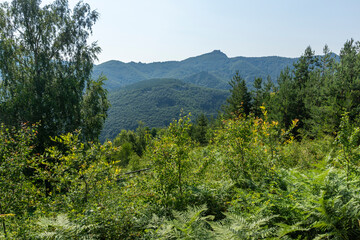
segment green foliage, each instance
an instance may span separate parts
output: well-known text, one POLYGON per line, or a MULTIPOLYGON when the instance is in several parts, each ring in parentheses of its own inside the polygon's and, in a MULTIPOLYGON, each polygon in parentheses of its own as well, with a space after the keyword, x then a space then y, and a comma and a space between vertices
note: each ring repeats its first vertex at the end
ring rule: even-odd
MULTIPOLYGON (((237 118, 231 119, 224 121, 223 128, 218 131, 215 138, 215 142, 219 145, 223 155, 226 156, 223 161, 226 171, 232 180, 250 186, 254 180, 262 179, 272 174, 271 171, 275 169, 280 162, 279 155, 279 148, 283 144, 281 141, 281 137, 277 122, 268 122, 267 117, 267 113, 263 107, 262 107, 264 118, 265 119, 255 118, 251 116, 247 117, 241 115, 237 118)), ((296 121, 294 121, 292 128, 296 126, 296 121)), ((282 135, 286 135, 286 131, 283 131, 282 135)), ((291 141, 291 137, 289 140, 285 142, 290 143, 291 141)))
POLYGON ((15 231, 12 228, 8 229, 6 222, 14 217, 20 217, 30 212, 34 211, 38 204, 38 200, 42 194, 36 187, 34 183, 35 176, 28 176, 37 169, 37 157, 32 155, 33 147, 31 144, 37 132, 35 126, 30 126, 24 123, 19 130, 12 127, 7 127, 0 123, 0 208, 0 220, 3 228, 4 236, 8 235, 12 236, 11 231, 15 231))
POLYGON ((269 104, 271 109, 270 114, 271 118, 279 122, 282 127, 287 128, 291 125, 292 120, 297 119, 297 112, 296 108, 298 103, 296 102, 297 98, 297 93, 294 80, 291 72, 290 68, 286 68, 281 72, 277 81, 279 86, 278 90, 270 100, 269 104))
POLYGON ((349 182, 349 177, 353 174, 357 174, 359 169, 359 165, 360 155, 358 146, 360 141, 360 128, 355 126, 350 123, 349 117, 347 113, 345 113, 341 120, 340 126, 340 130, 336 138, 336 143, 339 147, 337 156, 334 160, 339 164, 346 169, 347 175, 347 179, 349 182))
POLYGON ((351 119, 353 119, 358 115, 359 111, 359 93, 360 80, 359 76, 360 72, 360 43, 355 41, 352 39, 345 43, 343 47, 340 52, 340 63, 336 66, 335 80, 333 84, 333 96, 336 96, 336 99, 333 103, 335 110, 337 110, 338 120, 342 117, 338 115, 344 112, 348 112, 351 119))
MULTIPOLYGON (((3 3, 0 13, 0 24, 3 40, 0 44, 0 55, 20 58, 6 61, 0 57, 0 66, 7 67, 0 89, 0 112, 4 122, 13 123, 18 127, 0 126, 0 239, 358 239, 360 235, 359 158, 358 98, 359 80, 359 44, 352 40, 345 43, 338 63, 328 48, 324 47, 324 56, 315 56, 310 46, 292 68, 283 69, 278 79, 278 86, 274 86, 269 77, 264 85, 262 78, 256 78, 251 96, 239 71, 232 80, 227 116, 209 123, 206 114, 198 114, 193 126, 189 114, 171 122, 166 129, 149 129, 140 121, 136 130, 122 130, 112 142, 85 141, 98 135, 109 105, 103 85, 103 78, 95 81, 88 79, 97 50, 96 45, 87 46, 85 42, 98 15, 82 2, 76 6, 72 17, 64 0, 41 8, 38 1, 16 0, 12 6, 3 3), (21 105, 32 90, 36 96, 28 102, 40 102, 33 110, 47 119, 40 127, 23 122, 31 113, 24 110, 32 105, 21 105), (40 28, 45 36, 39 43, 54 44, 55 57, 48 59, 48 48, 40 48, 36 54, 32 54, 33 41, 40 28), (38 134, 38 128, 50 130, 37 141, 48 138, 54 141, 40 154, 33 143, 38 134), (59 104, 56 94, 60 87, 75 91, 65 95, 67 103, 79 103, 70 106, 59 104), (7 23, 12 23, 27 33, 24 39, 16 33, 14 39, 5 37, 15 30, 7 23), (74 41, 88 48, 84 55, 76 55, 74 41), (77 30, 77 41, 66 33, 77 30), (55 132, 51 127, 59 121, 64 121, 55 132), (67 108, 71 114, 57 119, 67 108), (31 20, 39 26, 22 23, 31 20), (74 25, 83 24, 74 30, 74 25), (80 126, 82 131, 73 131, 80 126)), ((181 98, 185 103, 189 92, 198 106, 192 103, 187 106, 211 111, 227 96, 224 92, 195 87, 173 79, 157 79, 134 84, 116 94, 138 97, 148 112, 158 108, 175 115, 181 98), (138 96, 153 97, 154 102, 138 96)), ((256 58, 247 63, 241 57, 230 60, 221 52, 216 52, 183 61, 180 71, 186 73, 190 66, 196 69, 204 67, 203 61, 212 66, 220 61, 234 68, 245 64, 250 67, 260 60, 256 58)), ((164 71, 164 65, 159 63, 157 73, 152 72, 150 65, 129 63, 135 76, 157 75, 164 71)), ((210 72, 187 78, 203 84, 201 77, 208 76, 216 86, 224 75, 224 71, 217 74, 210 72)), ((167 67, 176 75, 177 62, 167 67)), ((171 121, 159 113, 163 126, 171 121)), ((139 116, 141 110, 134 109, 139 116)))
POLYGON ((107 90, 103 89, 104 81, 107 79, 102 75, 97 81, 91 80, 89 82, 83 99, 82 110, 83 127, 84 137, 87 140, 98 140, 98 138, 102 129, 103 124, 107 116, 107 111, 110 106, 110 104, 107 98, 107 90))
POLYGON ((193 124, 190 130, 190 134, 192 139, 197 142, 203 145, 207 144, 209 142, 209 138, 208 134, 209 126, 208 120, 205 114, 201 113, 197 118, 196 117, 195 124, 193 124))
MULTIPOLYGON (((251 116, 225 120, 217 128, 210 142, 205 146, 194 144, 190 135, 191 124, 189 116, 183 117, 171 124, 164 132, 148 142, 143 156, 137 156, 129 143, 148 131, 144 127, 135 132, 123 130, 114 143, 81 143, 79 133, 71 133, 54 138, 56 146, 49 148, 43 156, 37 156, 36 161, 45 165, 40 168, 34 167, 36 179, 23 175, 16 176, 15 181, 19 181, 17 196, 22 200, 30 201, 31 205, 19 202, 12 195, 10 207, 16 211, 6 211, 0 217, 5 220, 8 238, 27 239, 31 236, 37 239, 177 239, 355 239, 360 234, 358 223, 360 212, 358 176, 353 174, 348 178, 342 162, 335 163, 333 168, 326 165, 324 159, 344 159, 340 144, 347 144, 348 151, 357 156, 356 129, 345 119, 338 136, 338 145, 332 144, 332 138, 311 140, 306 138, 296 143, 290 134, 291 128, 286 131, 279 129, 278 123, 267 120, 268 114, 262 106, 262 119, 251 116), (127 169, 121 168, 121 160, 115 162, 113 157, 128 144, 132 155, 139 157, 140 163, 151 168, 144 171, 128 172, 132 166, 128 165, 127 169), (33 184, 33 180, 49 181, 53 187, 45 198, 40 192, 45 192, 43 184, 33 184)), ((18 131, 26 136, 27 130, 4 130, 2 138, 16 142, 7 135, 17 140, 19 147, 26 149, 26 141, 14 137, 18 131)), ((8 149, 4 139, 2 151, 10 156, 19 154, 8 149)), ((1 173, 6 182, 12 180, 11 175, 1 173)), ((33 157, 30 146, 24 157, 33 157)), ((24 137, 30 142, 33 131, 29 128, 29 137, 24 137)), ((7 168, 16 169, 13 164, 7 168)), ((3 230, 0 237, 6 237, 3 230)), ((20 156, 17 164, 21 165, 20 156)))
POLYGON ((167 206, 178 205, 184 200, 185 188, 191 181, 191 174, 190 170, 191 164, 189 157, 189 152, 193 146, 193 143, 189 135, 189 130, 191 126, 189 116, 186 116, 174 121, 169 125, 167 130, 161 138, 153 141, 150 152, 150 157, 155 180, 155 186, 159 194, 161 194, 161 202, 167 206))
MULTIPOLYGON (((120 147, 120 150, 115 152, 112 156, 112 159, 120 161, 121 165, 125 167, 129 164, 130 160, 136 161, 136 159, 142 157, 146 149, 147 144, 149 139, 150 139, 148 127, 145 127, 143 123, 139 122, 139 126, 135 132, 130 130, 129 131, 123 130, 118 135, 114 140, 114 146, 120 147)), ((133 166, 133 170, 139 167, 137 166, 133 166)))
POLYGON ((41 1, 13 0, 11 4, 3 2, 0 7, 0 33, 1 37, 0 48, 0 67, 2 79, 0 83, 0 121, 9 125, 19 126, 23 122, 39 123, 37 139, 38 151, 42 152, 47 145, 52 143, 49 138, 84 127, 83 136, 89 140, 96 140, 102 125, 108 105, 106 98, 106 94, 102 88, 102 78, 96 81, 91 81, 93 62, 101 49, 94 43, 89 45, 87 40, 98 17, 98 12, 90 10, 90 5, 81 2, 74 7, 73 12, 69 9, 67 1, 56 1, 51 4, 40 6, 41 1), (84 91, 87 85, 85 96, 84 91))
POLYGON ((231 95, 230 96, 227 100, 228 105, 224 105, 224 111, 227 117, 236 116, 240 115, 238 114, 243 114, 247 115, 250 113, 251 105, 251 97, 250 92, 249 94, 244 78, 243 80, 237 71, 229 83, 231 87, 230 91, 231 95))
POLYGON ((278 87, 273 89, 272 97, 264 103, 268 108, 270 118, 279 122, 280 125, 286 128, 290 126, 292 120, 299 119, 298 127, 294 129, 297 135, 308 136, 313 138, 323 134, 330 134, 334 135, 339 129, 343 112, 348 112, 351 121, 355 120, 359 111, 359 86, 360 82, 359 74, 360 44, 351 39, 344 44, 339 57, 329 51, 328 45, 324 47, 324 56, 318 56, 308 47, 298 61, 294 63, 294 67, 292 70, 288 68, 283 70, 278 79, 278 87))
POLYGON ((34 234, 34 239, 44 239, 48 240, 59 239, 59 240, 64 239, 88 240, 97 239, 94 234, 89 234, 95 226, 82 226, 70 221, 66 215, 59 214, 55 219, 49 218, 40 218, 37 223, 39 227, 38 233, 34 234))
POLYGON ((203 216, 207 209, 204 205, 199 207, 188 207, 187 210, 182 212, 178 211, 172 211, 173 218, 167 219, 157 217, 159 216, 154 215, 149 225, 148 224, 147 234, 150 239, 188 239, 186 240, 195 239, 212 239, 211 233, 209 230, 208 220, 212 220, 214 218, 211 216, 203 216))
POLYGON ((347 187, 345 175, 340 172, 330 170, 315 178, 313 182, 311 182, 312 191, 317 193, 316 194, 308 196, 308 201, 299 206, 308 214, 303 220, 303 224, 310 226, 308 235, 311 235, 317 239, 325 239, 329 238, 334 239, 353 239, 359 236, 360 231, 358 223, 359 213, 359 199, 356 193, 356 186, 347 187))
POLYGON ((333 144, 334 138, 331 136, 326 136, 322 138, 313 139, 305 138, 300 141, 296 141, 292 142, 292 144, 285 146, 281 150, 283 157, 282 161, 283 165, 281 165, 288 168, 309 169, 314 168, 324 163, 323 160, 329 158, 329 153, 333 151, 333 144))
POLYGON ((318 67, 312 71, 311 77, 306 85, 306 95, 304 99, 305 105, 309 112, 310 118, 304 120, 304 122, 307 127, 308 135, 312 136, 317 136, 323 133, 328 134, 333 134, 338 127, 339 121, 338 108, 333 104, 338 104, 338 100, 336 100, 338 94, 334 93, 339 88, 335 86, 335 74, 337 63, 333 55, 326 44, 323 51, 324 55, 319 57, 317 63, 318 67))
POLYGON ((79 140, 79 133, 68 133, 67 135, 63 135, 53 140, 62 147, 52 147, 47 149, 45 155, 55 160, 45 163, 47 171, 42 172, 43 178, 49 181, 53 186, 52 192, 48 193, 55 197, 65 192, 67 194, 59 199, 64 202, 63 205, 67 206, 69 209, 78 208, 91 197, 95 197, 97 194, 101 194, 99 185, 106 184, 106 182, 114 179, 119 171, 119 162, 111 161, 107 161, 107 157, 117 150, 113 148, 111 142, 103 145, 93 144, 88 147, 79 140))
POLYGON ((214 229, 214 233, 216 237, 215 239, 234 239, 243 240, 267 239, 273 236, 275 232, 276 228, 274 227, 268 227, 269 222, 273 217, 264 217, 266 218, 252 217, 247 219, 240 216, 236 214, 230 213, 226 213, 226 220, 216 223, 210 225, 214 229))
POLYGON ((264 89, 263 88, 263 79, 261 78, 255 78, 254 85, 254 89, 255 89, 252 93, 253 98, 253 102, 251 110, 254 114, 255 116, 260 117, 261 115, 261 111, 260 107, 264 105, 265 101, 266 94, 266 90, 264 89))

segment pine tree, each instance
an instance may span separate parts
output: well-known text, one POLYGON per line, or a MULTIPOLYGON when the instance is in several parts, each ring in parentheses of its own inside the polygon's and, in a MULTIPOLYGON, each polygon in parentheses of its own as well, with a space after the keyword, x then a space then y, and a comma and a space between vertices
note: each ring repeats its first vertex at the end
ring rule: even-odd
POLYGON ((262 113, 260 107, 261 106, 264 104, 264 92, 262 84, 263 82, 262 78, 255 78, 254 85, 253 99, 252 110, 255 116, 261 116, 262 113))
POLYGON ((230 93, 231 93, 230 97, 227 100, 227 104, 224 108, 225 115, 228 117, 235 115, 243 114, 247 115, 250 113, 251 105, 251 95, 248 90, 245 81, 239 74, 239 72, 236 72, 236 73, 228 84, 231 86, 230 93))

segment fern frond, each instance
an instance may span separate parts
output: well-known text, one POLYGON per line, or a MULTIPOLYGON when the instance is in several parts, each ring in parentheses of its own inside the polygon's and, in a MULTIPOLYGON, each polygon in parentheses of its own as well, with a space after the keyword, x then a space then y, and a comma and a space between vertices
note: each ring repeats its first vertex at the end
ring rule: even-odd
POLYGON ((96 228, 96 225, 92 224, 93 225, 81 225, 70 221, 65 214, 60 214, 54 218, 46 218, 44 217, 40 218, 37 224, 43 231, 36 233, 34 237, 41 239, 69 239, 88 240, 95 239, 95 235, 91 234, 92 230, 96 228))
POLYGON ((287 235, 291 233, 298 232, 305 232, 309 230, 310 229, 301 227, 301 222, 299 222, 293 225, 288 225, 284 223, 279 223, 275 224, 280 227, 279 228, 276 234, 278 238, 282 238, 287 235))
POLYGON ((258 217, 246 218, 242 216, 232 213, 226 213, 227 218, 224 220, 217 223, 210 223, 216 235, 217 239, 264 239, 269 237, 274 236, 276 229, 275 227, 268 227, 270 220, 278 216, 262 217, 258 217))
MULTIPOLYGON (((204 213, 207 209, 205 205, 200 206, 188 207, 186 211, 173 211, 173 219, 163 219, 162 223, 158 227, 154 232, 149 229, 149 235, 154 239, 210 239, 211 233, 207 226, 208 225, 207 221, 211 221, 213 218, 213 216, 204 216, 204 213)), ((160 218, 154 218, 155 220, 160 218)))

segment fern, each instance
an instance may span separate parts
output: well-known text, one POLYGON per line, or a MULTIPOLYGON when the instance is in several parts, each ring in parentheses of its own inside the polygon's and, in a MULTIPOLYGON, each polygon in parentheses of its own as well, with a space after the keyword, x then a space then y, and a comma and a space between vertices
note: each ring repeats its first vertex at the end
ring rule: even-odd
POLYGON ((54 218, 40 218, 37 224, 40 228, 42 230, 33 236, 38 239, 43 239, 52 240, 54 239, 59 240, 66 239, 83 240, 87 240, 96 239, 94 234, 91 234, 91 230, 95 228, 95 225, 89 225, 83 226, 79 224, 70 221, 65 214, 61 214, 54 218))
POLYGON ((306 215, 302 221, 302 225, 309 226, 309 232, 313 239, 356 239, 360 234, 360 228, 358 222, 360 215, 360 200, 358 194, 358 188, 355 184, 353 189, 347 180, 347 176, 342 172, 331 169, 322 183, 318 182, 315 177, 314 180, 310 185, 308 192, 302 194, 307 198, 298 205, 306 215), (316 191, 320 187, 320 192, 316 191))
POLYGON ((204 212, 208 209, 203 205, 199 207, 190 207, 185 211, 182 212, 178 211, 172 211, 174 217, 171 219, 162 218, 162 219, 157 216, 153 216, 152 222, 148 226, 148 234, 151 239, 211 239, 211 234, 207 222, 208 220, 212 220, 214 216, 204 216, 204 212), (149 227, 154 227, 154 223, 160 224, 156 230, 149 229, 149 227))
POLYGON ((245 218, 239 215, 232 213, 226 213, 227 218, 224 220, 217 223, 212 223, 210 224, 214 231, 216 239, 237 239, 241 240, 264 239, 274 236, 275 231, 277 227, 269 227, 268 225, 271 219, 277 216, 265 217, 257 217, 245 218))

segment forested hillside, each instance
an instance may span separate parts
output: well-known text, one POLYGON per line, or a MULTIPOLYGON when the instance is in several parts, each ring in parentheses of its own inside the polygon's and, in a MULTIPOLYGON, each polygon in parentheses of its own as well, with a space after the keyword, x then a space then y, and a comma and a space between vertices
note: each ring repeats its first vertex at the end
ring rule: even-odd
POLYGON ((177 119, 182 114, 191 112, 194 118, 202 113, 206 114, 209 118, 211 116, 215 117, 229 94, 227 90, 220 90, 207 88, 189 84, 179 80, 173 79, 153 79, 151 80, 145 80, 128 86, 120 90, 109 93, 109 100, 112 106, 108 112, 108 117, 104 124, 104 128, 100 136, 100 140, 103 141, 106 139, 114 139, 119 132, 123 129, 130 130, 135 130, 140 121, 150 128, 157 127, 166 127, 173 119, 177 119))
POLYGON ((189 58, 182 61, 159 62, 146 64, 133 62, 127 63, 115 60, 103 63, 94 67, 93 77, 98 77, 101 73, 107 76, 108 80, 104 86, 110 91, 115 90, 123 86, 147 79, 160 78, 171 78, 180 79, 190 83, 212 88, 228 89, 227 83, 237 70, 245 79, 250 87, 256 77, 267 78, 269 75, 274 82, 279 75, 281 70, 287 66, 292 67, 293 62, 297 59, 273 56, 271 57, 239 57, 229 58, 219 50, 215 51, 195 57, 189 58))
POLYGON ((283 68, 288 67, 292 68, 292 64, 296 59, 277 57, 269 57, 251 58, 241 57, 229 58, 219 50, 178 62, 161 62, 148 64, 136 63, 125 63, 118 61, 110 61, 94 67, 94 76, 106 75, 107 79, 104 86, 110 91, 109 100, 111 104, 108 114, 109 114, 100 137, 101 141, 107 138, 112 139, 123 129, 132 130, 138 126, 138 121, 142 121, 149 127, 164 127, 175 118, 178 117, 181 109, 185 112, 190 112, 195 116, 202 112, 208 116, 215 116, 221 105, 225 103, 226 93, 215 89, 230 89, 228 82, 237 71, 245 79, 248 87, 253 89, 253 83, 256 77, 260 77, 264 79, 271 79, 274 83, 283 68), (184 82, 207 88, 213 88, 212 90, 203 88, 176 87, 168 85, 154 84, 154 78, 167 78, 180 79, 184 82), (144 91, 146 79, 151 81, 153 85, 144 91), (140 82, 129 88, 128 86, 140 82))
MULTIPOLYGON (((291 67, 284 67, 274 83, 270 78, 256 77, 251 87, 239 70, 230 77, 229 90, 216 90, 198 86, 175 79, 153 79, 135 83, 109 95, 112 102, 120 101, 121 109, 138 100, 136 113, 128 111, 121 115, 134 114, 134 118, 158 111, 157 118, 147 123, 148 117, 133 130, 123 130, 119 133, 106 132, 113 140, 100 142, 98 137, 106 117, 109 104, 106 91, 103 87, 104 78, 91 79, 93 62, 100 50, 95 43, 89 45, 87 40, 98 17, 88 4, 81 2, 70 10, 67 1, 58 1, 42 7, 39 1, 13 0, 12 4, 0 4, 0 69, 3 79, 0 83, 0 239, 52 239, 198 239, 245 240, 272 239, 314 240, 360 239, 360 114, 360 43, 351 39, 345 42, 337 58, 326 45, 322 55, 317 55, 309 46, 291 67), (199 111, 193 119, 187 112, 196 109, 221 112, 214 120, 199 111), (178 114, 180 107, 184 109, 184 114, 169 122, 167 114, 178 114), (161 128, 148 127, 161 121, 168 126, 161 128)), ((201 75, 208 77, 214 85, 219 77, 210 78, 207 70, 203 70, 195 80, 202 84, 201 75)), ((197 58, 187 59, 186 69, 192 66, 199 69, 197 58)), ((120 130, 110 112, 108 124, 115 129, 120 130)), ((229 59, 221 53, 214 52, 225 63, 229 59)), ((213 58, 210 53, 201 57, 211 62, 213 58)))

